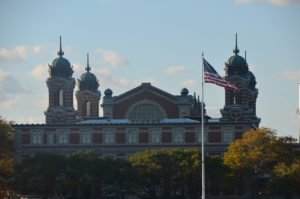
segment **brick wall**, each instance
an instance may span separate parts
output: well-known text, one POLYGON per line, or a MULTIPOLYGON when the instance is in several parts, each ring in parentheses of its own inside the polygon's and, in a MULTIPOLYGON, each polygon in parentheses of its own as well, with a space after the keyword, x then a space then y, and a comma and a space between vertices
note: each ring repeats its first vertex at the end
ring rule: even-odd
POLYGON ((79 133, 70 133, 70 144, 79 144, 80 142, 80 138, 79 133))
POLYGON ((124 133, 116 133, 116 143, 121 144, 121 143, 125 143, 126 141, 126 134, 124 133))
POLYGON ((103 134, 101 133, 94 133, 93 136, 93 143, 96 144, 101 144, 103 141, 103 134))
POLYGON ((147 133, 139 133, 139 142, 142 143, 148 143, 149 141, 149 134, 147 133))
POLYGON ((208 142, 213 143, 220 143, 222 139, 221 138, 221 132, 209 132, 208 135, 208 142))
POLYGON ((194 143, 195 141, 195 133, 193 132, 185 132, 185 142, 188 143, 194 143))
POLYGON ((172 141, 172 134, 169 132, 166 132, 162 133, 162 142, 165 143, 171 143, 172 141))
POLYGON ((22 134, 22 144, 30 144, 30 134, 22 134))
POLYGON ((126 113, 131 105, 139 101, 147 99, 155 102, 161 105, 165 111, 167 115, 167 118, 179 118, 179 110, 176 104, 169 101, 165 99, 155 95, 149 92, 145 91, 146 92, 141 93, 126 100, 118 104, 114 107, 114 111, 113 116, 114 114, 114 119, 124 119, 126 115, 126 113))

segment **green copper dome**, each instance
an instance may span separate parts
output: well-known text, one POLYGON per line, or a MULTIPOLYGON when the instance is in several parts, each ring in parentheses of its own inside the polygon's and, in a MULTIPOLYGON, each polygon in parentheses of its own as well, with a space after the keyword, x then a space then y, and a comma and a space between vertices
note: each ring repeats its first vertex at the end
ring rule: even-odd
POLYGON ((183 96, 187 96, 189 92, 190 91, 186 88, 182 88, 180 92, 181 95, 183 96))
POLYGON ((236 74, 245 75, 248 71, 248 65, 246 61, 242 56, 238 55, 239 51, 238 47, 237 46, 237 33, 236 35, 236 43, 235 48, 233 51, 234 55, 229 58, 225 64, 225 68, 226 74, 227 76, 232 74, 236 74))
POLYGON ((113 93, 113 91, 109 88, 107 88, 104 92, 105 96, 107 96, 111 97, 113 93))
POLYGON ((254 75, 251 71, 248 71, 247 74, 247 76, 249 80, 249 88, 251 89, 255 89, 256 84, 256 82, 257 84, 256 79, 254 75))
POLYGON ((51 64, 49 66, 49 75, 52 77, 57 77, 68 78, 72 77, 73 71, 73 70, 69 61, 63 57, 64 53, 62 50, 61 45, 61 36, 60 38, 60 48, 58 52, 59 57, 53 60, 51 64))
POLYGON ((245 59, 242 57, 238 55, 233 55, 235 56, 231 56, 227 61, 226 64, 230 65, 241 66, 246 66, 248 65, 245 59))
POLYGON ((98 92, 98 90, 99 84, 97 79, 95 75, 89 71, 92 69, 89 66, 89 59, 87 54, 87 63, 86 72, 82 74, 78 80, 78 87, 80 91, 85 90, 89 90, 94 92, 98 92))

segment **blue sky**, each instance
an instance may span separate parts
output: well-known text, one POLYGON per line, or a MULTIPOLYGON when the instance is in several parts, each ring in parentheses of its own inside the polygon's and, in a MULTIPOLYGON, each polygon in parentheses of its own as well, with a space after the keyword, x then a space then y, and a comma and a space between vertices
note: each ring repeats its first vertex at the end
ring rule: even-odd
MULTIPOLYGON (((300 0, 292 0, 163 0, 115 0, 69 1, 54 0, 48 1, 30 0, 24 1, 0 0, 0 115, 6 119, 24 123, 44 123, 44 113, 48 105, 46 80, 47 76, 47 65, 55 58, 60 35, 61 35, 65 56, 73 65, 75 72, 73 76, 78 79, 86 64, 86 53, 90 53, 90 66, 99 79, 101 92, 110 87, 116 95, 138 86, 141 82, 150 82, 155 86, 177 95, 182 87, 187 87, 191 93, 201 93, 200 83, 201 77, 201 52, 204 51, 206 58, 220 74, 224 76, 224 64, 231 55, 234 47, 234 35, 238 32, 238 45, 242 56, 247 49, 247 61, 257 80, 259 92, 257 103, 257 115, 262 118, 261 126, 275 128, 281 136, 291 135, 298 139, 298 118, 295 111, 298 104, 298 95, 297 82, 300 82, 300 0)), ((219 117, 219 110, 224 106, 224 89, 211 85, 205 85, 205 100, 209 115, 219 117)))

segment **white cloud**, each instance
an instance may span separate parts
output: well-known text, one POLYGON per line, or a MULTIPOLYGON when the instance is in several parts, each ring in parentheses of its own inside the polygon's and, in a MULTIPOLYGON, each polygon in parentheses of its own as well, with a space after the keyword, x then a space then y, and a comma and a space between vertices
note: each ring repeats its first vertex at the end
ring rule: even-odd
POLYGON ((5 108, 9 108, 15 104, 16 104, 22 99, 24 94, 28 93, 28 91, 22 87, 18 80, 9 73, 7 72, 5 72, 0 69, 0 107, 5 108))
POLYGON ((76 80, 76 78, 80 78, 80 77, 85 71, 84 67, 77 63, 73 63, 75 64, 72 64, 74 73, 73 72, 73 76, 76 80))
POLYGON ((118 67, 129 63, 128 59, 120 56, 120 55, 115 52, 107 50, 105 50, 100 48, 96 50, 96 53, 101 53, 101 61, 106 64, 108 64, 113 67, 118 67))
POLYGON ((40 55, 44 55, 45 54, 44 49, 40 46, 36 45, 35 47, 34 45, 32 52, 35 54, 40 55))
MULTIPOLYGON (((157 82, 151 77, 148 78, 141 81, 144 83, 151 83, 153 85, 157 82)), ((139 84, 140 84, 140 83, 139 82, 139 84)))
POLYGON ((80 53, 79 53, 71 48, 70 46, 64 46, 66 47, 62 47, 64 48, 62 49, 66 55, 66 56, 70 56, 70 55, 78 57, 80 56, 80 53))
POLYGON ((300 82, 300 70, 296 70, 298 71, 290 71, 274 74, 272 75, 275 77, 280 77, 290 80, 298 82, 300 82))
POLYGON ((117 78, 113 76, 110 72, 110 71, 108 67, 104 67, 97 70, 93 70, 92 72, 94 73, 99 80, 100 87, 102 90, 108 88, 112 89, 113 90, 119 90, 125 88, 127 88, 130 82, 130 81, 124 78, 117 78), (105 88, 101 88, 101 86, 105 86, 105 88))
POLYGON ((10 50, 9 50, 5 48, 1 48, 0 51, 0 62, 9 63, 15 63, 26 60, 27 58, 28 48, 25 46, 16 46, 16 47, 10 50))
POLYGON ((49 101, 48 95, 43 95, 45 96, 39 96, 39 99, 36 100, 33 105, 37 108, 39 109, 37 110, 46 110, 48 106, 48 99, 49 101))
POLYGON ((252 73, 253 71, 254 73, 255 69, 254 65, 249 65, 249 69, 252 73))
POLYGON ((36 66, 33 71, 29 72, 29 75, 34 78, 38 80, 43 80, 43 81, 47 79, 48 75, 48 68, 47 64, 40 64, 36 66))
POLYGON ((221 116, 220 112, 220 108, 214 107, 206 107, 207 115, 208 115, 214 118, 219 118, 221 116))
POLYGON ((29 117, 25 118, 18 118, 14 120, 16 123, 21 124, 31 124, 29 123, 34 124, 41 123, 45 123, 45 121, 44 117, 29 117))
POLYGON ((166 69, 165 73, 168 74, 175 74, 181 71, 187 70, 186 69, 186 67, 184 66, 170 66, 170 67, 166 69))
POLYGON ((198 82, 194 80, 188 80, 184 81, 181 85, 181 86, 186 87, 191 87, 200 86, 200 82, 198 82))
POLYGON ((241 3, 246 3, 261 2, 268 3, 278 6, 284 6, 293 4, 300 3, 300 0, 235 0, 235 2, 240 4, 241 3))

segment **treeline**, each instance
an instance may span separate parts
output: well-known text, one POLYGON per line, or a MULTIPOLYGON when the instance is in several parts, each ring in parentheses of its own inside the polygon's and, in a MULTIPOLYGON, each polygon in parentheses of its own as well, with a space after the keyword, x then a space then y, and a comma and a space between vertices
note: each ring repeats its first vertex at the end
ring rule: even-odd
MULTIPOLYGON (((201 192, 201 151, 196 149, 170 149, 146 151, 135 154, 128 159, 116 159, 102 158, 92 151, 65 154, 39 153, 32 157, 25 158, 20 164, 13 165, 13 140, 11 123, 5 121, 0 118, 0 195, 0 199, 5 191, 23 194, 38 195, 44 198, 55 196, 64 196, 68 198, 128 198, 128 196, 135 196, 142 199, 171 199, 182 198, 189 199, 200 198, 201 192)), ((243 138, 231 143, 223 157, 206 157, 205 161, 206 179, 206 188, 207 196, 238 195, 248 194, 252 198, 257 198, 257 195, 280 195, 287 199, 292 198, 296 195, 300 195, 300 146, 292 143, 296 141, 289 137, 277 137, 273 129, 262 128, 244 133, 243 138)))
MULTIPOLYGON (((12 188, 19 193, 24 194, 38 195, 46 198, 50 196, 67 196, 71 198, 126 198, 124 196, 135 195, 141 198, 199 198, 201 193, 201 151, 194 149, 188 149, 184 150, 176 149, 169 149, 171 150, 149 151, 142 152, 134 155, 129 160, 121 159, 114 160, 101 158, 91 151, 87 152, 76 152, 69 155, 42 153, 37 154, 33 157, 29 157, 23 160, 22 164, 16 165, 14 179, 12 183, 12 188)), ((222 164, 222 159, 207 157, 206 161, 208 185, 208 192, 216 194, 223 192, 229 194, 233 193, 231 187, 227 185, 230 179, 229 172, 229 168, 222 164)))

